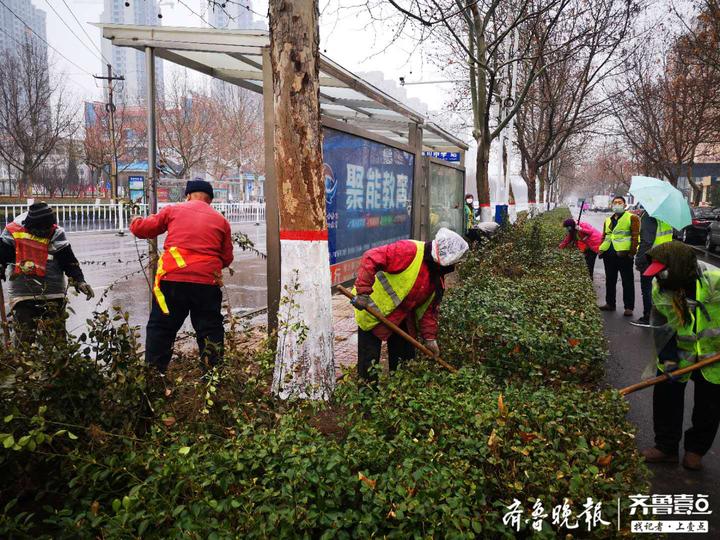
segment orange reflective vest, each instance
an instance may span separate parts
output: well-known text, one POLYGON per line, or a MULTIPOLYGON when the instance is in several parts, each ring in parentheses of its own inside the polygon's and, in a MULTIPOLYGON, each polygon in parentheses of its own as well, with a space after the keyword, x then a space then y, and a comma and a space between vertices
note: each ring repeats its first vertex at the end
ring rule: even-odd
POLYGON ((158 262, 155 278, 153 290, 154 295, 159 306, 164 314, 169 314, 169 309, 165 298, 160 288, 160 282, 163 277, 174 271, 188 266, 198 262, 216 259, 216 256, 204 255, 177 247, 171 247, 165 250, 158 262))
MULTIPOLYGON (((32 234, 25 227, 15 222, 13 222, 7 225, 7 230, 12 235, 15 245, 15 259, 14 274, 39 277, 44 277, 46 274, 47 263, 49 256, 49 245, 52 235, 47 238, 39 237, 32 234)), ((53 226, 53 233, 56 227, 57 226, 53 226)))

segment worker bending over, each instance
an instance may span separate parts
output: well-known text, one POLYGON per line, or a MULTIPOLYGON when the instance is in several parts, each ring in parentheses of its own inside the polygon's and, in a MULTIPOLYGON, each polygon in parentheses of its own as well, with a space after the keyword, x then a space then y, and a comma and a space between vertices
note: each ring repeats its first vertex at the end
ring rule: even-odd
POLYGON ((138 238, 154 238, 166 232, 163 255, 159 260, 153 290, 153 300, 146 333, 146 362, 164 373, 171 359, 173 345, 177 334, 189 313, 196 336, 203 369, 214 366, 223 356, 224 338, 223 318, 221 313, 222 293, 222 270, 233 262, 233 249, 230 225, 224 217, 210 206, 214 195, 211 184, 201 179, 188 181, 185 192, 186 202, 167 206, 158 213, 145 218, 133 217, 129 230, 138 238))
POLYGON ((575 247, 584 255, 586 263, 591 279, 593 279, 595 264, 600 245, 602 241, 602 233, 598 230, 588 223, 579 221, 576 223, 574 219, 569 218, 563 221, 563 226, 566 230, 567 234, 563 240, 559 245, 560 249, 575 247))
POLYGON ((34 342, 40 329, 65 333, 66 284, 65 276, 69 277, 76 291, 85 294, 88 301, 95 296, 92 288, 85 281, 82 270, 63 229, 57 226, 55 213, 45 202, 30 205, 28 211, 19 215, 5 227, 0 236, 0 276, 5 279, 5 265, 11 265, 9 293, 16 339, 18 343, 30 344, 34 342))
POLYGON ((439 356, 439 348, 437 344, 438 310, 445 289, 444 276, 454 270, 454 264, 459 261, 468 249, 468 244, 460 235, 445 228, 441 228, 432 242, 425 243, 411 240, 403 240, 369 250, 363 255, 355 284, 353 304, 355 308, 355 318, 358 325, 358 373, 363 380, 374 382, 378 378, 370 369, 379 362, 382 341, 388 341, 389 369, 394 372, 400 361, 414 358, 414 347, 397 335, 364 309, 371 306, 412 336, 420 334, 431 351, 439 356))
MULTIPOLYGON (((699 268, 695 252, 691 247, 679 242, 668 242, 652 248, 647 255, 651 262, 643 274, 654 278, 652 294, 653 309, 651 318, 657 355, 657 368, 659 372, 671 372, 720 353, 720 271, 710 271, 699 268)), ((682 376, 677 379, 655 385, 653 391, 653 424, 655 436, 655 446, 641 452, 648 463, 677 463, 684 418, 684 394, 687 381, 692 378, 694 385, 694 402, 691 427, 685 432, 683 465, 686 469, 697 470, 702 469, 701 460, 711 447, 720 423, 720 362, 682 376)))

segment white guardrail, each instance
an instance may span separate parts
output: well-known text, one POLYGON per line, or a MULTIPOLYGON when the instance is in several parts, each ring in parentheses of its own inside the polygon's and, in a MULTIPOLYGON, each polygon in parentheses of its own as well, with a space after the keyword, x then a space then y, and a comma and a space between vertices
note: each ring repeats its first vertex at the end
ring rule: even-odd
MULTIPOLYGON (((135 205, 133 212, 129 206, 122 203, 102 203, 98 204, 78 203, 64 203, 58 204, 52 203, 48 205, 53 208, 56 214, 58 225, 70 232, 116 231, 126 229, 131 214, 138 212, 147 216, 147 204, 135 205)), ((217 210, 225 216, 231 224, 248 223, 259 223, 265 221, 265 203, 220 202, 211 204, 217 210)), ((4 225, 27 210, 28 204, 12 204, 8 205, 0 205, 0 225, 4 225)), ((158 203, 159 209, 177 203, 158 203)))

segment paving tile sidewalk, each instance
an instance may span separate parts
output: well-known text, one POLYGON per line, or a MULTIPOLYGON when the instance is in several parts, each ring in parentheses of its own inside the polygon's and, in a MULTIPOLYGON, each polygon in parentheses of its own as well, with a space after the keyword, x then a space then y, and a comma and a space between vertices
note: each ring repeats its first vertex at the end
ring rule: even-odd
POLYGON ((357 364, 357 325, 354 318, 354 311, 352 306, 347 298, 341 294, 335 294, 332 299, 334 341, 334 348, 336 368, 338 375, 342 373, 342 368, 353 367, 357 364))

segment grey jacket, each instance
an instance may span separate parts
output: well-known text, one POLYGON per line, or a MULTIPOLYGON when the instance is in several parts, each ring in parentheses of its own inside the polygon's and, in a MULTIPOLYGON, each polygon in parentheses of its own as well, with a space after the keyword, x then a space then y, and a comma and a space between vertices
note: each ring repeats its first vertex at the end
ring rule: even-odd
POLYGON ((656 239, 657 225, 657 220, 649 215, 647 212, 644 212, 641 218, 640 235, 639 247, 635 259, 635 267, 641 273, 645 271, 649 265, 649 262, 646 257, 647 252, 651 249, 656 239))

